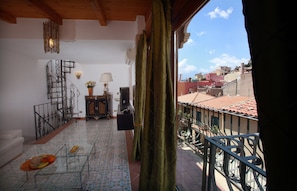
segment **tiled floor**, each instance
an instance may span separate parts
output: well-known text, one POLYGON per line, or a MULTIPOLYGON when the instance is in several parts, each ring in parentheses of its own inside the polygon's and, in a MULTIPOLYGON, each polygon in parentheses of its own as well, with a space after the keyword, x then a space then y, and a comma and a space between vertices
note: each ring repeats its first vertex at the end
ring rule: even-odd
POLYGON ((117 126, 116 120, 90 120, 86 122, 85 120, 79 120, 74 122, 55 135, 51 134, 52 138, 45 141, 40 140, 38 144, 29 143, 24 145, 24 152, 19 156, 7 164, 0 168, 0 190, 7 191, 42 191, 46 190, 57 191, 62 191, 75 190, 79 191, 83 190, 94 191, 113 191, 117 190, 128 191, 132 190, 131 187, 129 172, 129 165, 126 146, 126 139, 125 132, 116 130, 117 126), (62 163, 59 157, 58 159, 43 170, 52 170, 52 172, 59 172, 48 176, 36 176, 39 170, 35 170, 27 172, 20 170, 21 164, 33 156, 37 156, 45 154, 55 154, 61 151, 65 144, 70 146, 64 152, 64 157, 73 145, 80 145, 79 150, 83 153, 84 157, 88 155, 88 160, 82 162, 80 158, 69 158, 67 163, 62 163), (90 145, 94 145, 93 150, 89 156, 87 151, 90 145), (78 164, 84 163, 84 167, 78 168, 78 164), (69 169, 67 173, 62 173, 62 169, 69 169), (69 170, 75 170, 75 173, 70 172, 69 170))
MULTIPOLYGON (((19 171, 19 164, 27 158, 35 154, 37 149, 39 152, 41 147, 44 152, 54 147, 67 139, 74 139, 81 138, 83 135, 68 135, 72 132, 85 133, 89 137, 94 137, 96 133, 94 132, 104 132, 111 128, 114 130, 112 134, 112 139, 110 134, 107 138, 99 138, 103 140, 97 140, 102 150, 97 151, 100 157, 105 156, 103 160, 107 163, 102 165, 102 161, 96 164, 96 160, 90 162, 95 166, 99 166, 95 169, 91 169, 91 175, 84 190, 93 191, 117 190, 138 191, 138 187, 140 167, 140 161, 133 161, 131 157, 133 138, 131 130, 121 131, 117 131, 116 119, 105 120, 103 119, 98 121, 92 120, 87 121, 83 120, 78 120, 72 123, 76 128, 79 127, 85 130, 69 131, 72 125, 65 125, 56 132, 45 138, 38 141, 39 144, 33 144, 35 150, 31 150, 30 145, 25 145, 25 153, 15 159, 10 163, 0 168, 0 191, 5 181, 9 179, 10 183, 16 183, 20 184, 20 179, 24 180, 24 173, 19 171), (13 164, 17 164, 17 168, 12 170, 23 177, 16 178, 14 173, 13 177, 4 175, 5 171, 13 166, 13 164), (120 178, 119 175, 123 178, 121 182, 122 187, 117 187, 118 182, 113 181, 114 187, 106 177, 115 177, 120 178), (130 179, 124 178, 126 162, 130 171, 130 179), (128 147, 120 147, 124 141, 128 147), (130 181, 129 186, 125 186, 126 181, 130 181), (120 168, 122 172, 115 172, 120 168), (120 142, 113 140, 118 138, 120 142), (110 165, 105 165, 111 162, 114 162, 110 165), (109 128, 101 128, 103 126, 109 128), (121 137, 127 138, 124 140, 121 137), (104 170, 105 174, 102 174, 104 170), (95 130, 100 129, 100 131, 95 130)), ((188 147, 179 143, 177 151, 177 172, 176 176, 177 190, 182 191, 200 191, 202 184, 202 159, 188 147)), ((19 190, 25 190, 24 185, 20 185, 19 190)))
MULTIPOLYGON (((181 143, 182 144, 178 144, 177 151, 177 165, 176 182, 178 191, 200 191, 202 187, 202 159, 187 146, 181 143)), ((140 161, 133 161, 131 155, 132 157, 132 144, 133 138, 131 131, 126 131, 126 139, 128 155, 129 161, 130 175, 132 191, 138 191, 138 187, 140 167, 140 161)))
POLYGON ((132 155, 133 139, 133 135, 131 131, 132 130, 128 130, 127 132, 126 130, 126 140, 128 156, 129 166, 130 171, 130 175, 131 185, 132 191, 138 191, 138 187, 139 187, 138 183, 139 181, 140 165, 140 161, 136 161, 132 159, 132 155))

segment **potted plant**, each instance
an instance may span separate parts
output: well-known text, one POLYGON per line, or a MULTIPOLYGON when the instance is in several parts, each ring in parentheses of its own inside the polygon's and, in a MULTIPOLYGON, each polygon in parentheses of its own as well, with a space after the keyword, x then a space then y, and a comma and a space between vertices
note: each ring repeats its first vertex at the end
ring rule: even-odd
POLYGON ((92 96, 93 94, 93 89, 96 85, 96 82, 94 81, 89 81, 85 83, 85 85, 88 89, 89 96, 92 96))

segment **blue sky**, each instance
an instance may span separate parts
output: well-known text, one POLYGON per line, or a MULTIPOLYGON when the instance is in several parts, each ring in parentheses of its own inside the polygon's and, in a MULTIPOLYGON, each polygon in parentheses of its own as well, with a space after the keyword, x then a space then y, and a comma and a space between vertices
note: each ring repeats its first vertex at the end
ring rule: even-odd
POLYGON ((205 74, 214 71, 219 66, 228 66, 233 69, 242 63, 247 64, 250 59, 250 54, 249 50, 246 30, 244 24, 244 16, 242 12, 242 0, 210 0, 192 19, 188 27, 187 31, 190 35, 189 39, 182 48, 178 50, 178 72, 181 76, 181 80, 184 80, 190 77, 194 78, 196 74, 200 73, 205 74))

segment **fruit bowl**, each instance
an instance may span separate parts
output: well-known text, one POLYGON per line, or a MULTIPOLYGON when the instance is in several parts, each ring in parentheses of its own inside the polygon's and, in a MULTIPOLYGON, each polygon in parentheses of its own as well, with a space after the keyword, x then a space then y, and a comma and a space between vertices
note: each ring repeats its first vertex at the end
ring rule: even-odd
POLYGON ((25 171, 29 171, 34 170, 41 169, 51 164, 56 160, 56 156, 55 155, 47 154, 42 154, 44 155, 34 156, 30 158, 31 159, 25 161, 20 167, 21 170, 25 171))

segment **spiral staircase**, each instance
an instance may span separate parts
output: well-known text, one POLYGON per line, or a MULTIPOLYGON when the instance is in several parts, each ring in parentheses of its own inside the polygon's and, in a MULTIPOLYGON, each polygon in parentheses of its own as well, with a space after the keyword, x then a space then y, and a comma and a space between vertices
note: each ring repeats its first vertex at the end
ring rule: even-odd
POLYGON ((46 66, 47 95, 47 96, 50 101, 49 103, 40 104, 34 106, 35 124, 36 140, 48 134, 62 125, 72 120, 75 115, 78 115, 79 110, 78 107, 78 98, 80 94, 79 90, 78 90, 72 82, 69 86, 69 82, 67 79, 67 74, 70 74, 72 69, 75 68, 75 62, 66 60, 50 60, 46 66))

